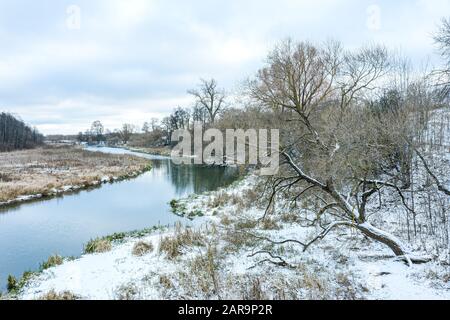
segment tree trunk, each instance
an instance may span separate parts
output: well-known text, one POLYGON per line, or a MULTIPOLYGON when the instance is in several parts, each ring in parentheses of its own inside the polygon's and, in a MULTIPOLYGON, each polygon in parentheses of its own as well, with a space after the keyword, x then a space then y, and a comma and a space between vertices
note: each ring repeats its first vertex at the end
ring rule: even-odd
POLYGON ((377 228, 366 222, 355 226, 359 230, 364 234, 370 238, 382 243, 388 246, 394 253, 397 256, 408 262, 417 263, 425 263, 430 261, 432 257, 425 256, 421 256, 411 255, 406 247, 401 240, 394 236, 384 231, 377 228))
POLYGON ((359 230, 364 234, 370 238, 380 242, 386 245, 393 251, 395 255, 399 256, 403 256, 408 253, 401 240, 394 236, 375 227, 368 223, 363 223, 356 226, 358 230, 359 230))

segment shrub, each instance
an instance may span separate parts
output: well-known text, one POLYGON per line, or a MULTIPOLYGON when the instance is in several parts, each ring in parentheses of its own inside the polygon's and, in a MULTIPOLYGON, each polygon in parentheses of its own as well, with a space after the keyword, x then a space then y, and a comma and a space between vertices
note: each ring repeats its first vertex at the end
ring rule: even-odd
POLYGON ((61 256, 57 255, 53 255, 55 256, 50 256, 47 261, 43 262, 40 266, 40 270, 45 270, 55 266, 60 265, 64 262, 64 260, 61 256))
POLYGON ((247 189, 243 191, 242 198, 245 199, 246 202, 251 205, 257 203, 260 199, 260 194, 253 189, 247 189))
POLYGON ((281 216, 281 221, 285 223, 296 223, 300 222, 300 218, 299 214, 294 213, 290 212, 286 212, 288 213, 283 213, 281 216))
POLYGON ((11 175, 7 173, 4 173, 0 172, 0 182, 11 182, 13 180, 11 175))
POLYGON ((225 226, 229 226, 232 222, 232 221, 229 217, 228 215, 225 215, 221 218, 220 223, 225 226))
POLYGON ((257 226, 258 222, 259 221, 255 220, 246 219, 244 220, 239 221, 235 224, 235 228, 236 230, 249 229, 253 229, 257 226))
POLYGON ((30 271, 25 271, 20 279, 15 278, 13 275, 9 275, 7 281, 7 288, 8 292, 12 293, 16 293, 28 283, 28 281, 37 273, 30 271))
POLYGON ((13 275, 9 275, 7 281, 7 288, 8 292, 10 292, 16 290, 18 283, 17 279, 13 275))
POLYGON ((216 248, 212 246, 209 246, 206 253, 199 255, 189 262, 189 275, 183 277, 184 285, 188 287, 202 292, 210 297, 219 294, 220 280, 218 271, 219 267, 219 259, 216 248))
POLYGON ((176 258, 183 253, 181 251, 182 247, 195 246, 203 246, 203 236, 198 231, 194 231, 186 227, 183 232, 178 224, 174 236, 168 236, 161 239, 159 246, 159 252, 162 253, 162 252, 166 253, 167 257, 172 260, 176 258))
POLYGON ((98 238, 90 240, 85 246, 84 249, 85 254, 86 253, 101 253, 110 251, 112 249, 112 245, 110 240, 102 238, 98 238))
POLYGON ((54 292, 56 291, 52 290, 50 291, 39 298, 38 300, 77 300, 81 298, 77 296, 76 295, 69 291, 65 291, 60 293, 54 292))
POLYGON ((265 230, 279 230, 280 228, 275 220, 271 218, 267 218, 262 220, 262 229, 265 230))
POLYGON ((139 296, 139 290, 136 285, 130 282, 119 287, 116 292, 116 298, 119 300, 134 300, 138 298, 139 296))
POLYGON ((177 215, 182 216, 183 216, 187 213, 185 211, 187 210, 186 205, 175 199, 174 199, 169 202, 172 212, 177 215))
POLYGON ((223 237, 224 240, 229 243, 229 247, 226 249, 232 252, 238 250, 239 250, 243 247, 251 247, 255 245, 258 241, 258 239, 250 234, 246 232, 227 230, 223 237))
POLYGON ((166 289, 171 289, 173 286, 172 282, 168 276, 164 275, 160 275, 159 278, 159 283, 166 289))
POLYGON ((135 256, 142 256, 153 251, 154 249, 153 243, 149 242, 140 241, 136 243, 133 248, 132 253, 135 256))
POLYGON ((114 233, 110 235, 101 238, 101 239, 106 240, 112 243, 121 243, 132 233, 119 232, 118 233, 114 233))
POLYGON ((204 214, 201 210, 197 209, 195 210, 194 210, 190 212, 189 211, 188 218, 192 220, 195 217, 203 217, 204 215, 204 214))
POLYGON ((216 208, 221 207, 225 205, 231 200, 231 196, 228 194, 224 192, 220 192, 219 194, 209 201, 208 206, 211 208, 216 208))
POLYGON ((246 286, 243 295, 242 299, 247 300, 264 300, 268 299, 265 294, 262 288, 262 283, 260 279, 261 278, 252 278, 254 279, 249 279, 245 282, 246 286))

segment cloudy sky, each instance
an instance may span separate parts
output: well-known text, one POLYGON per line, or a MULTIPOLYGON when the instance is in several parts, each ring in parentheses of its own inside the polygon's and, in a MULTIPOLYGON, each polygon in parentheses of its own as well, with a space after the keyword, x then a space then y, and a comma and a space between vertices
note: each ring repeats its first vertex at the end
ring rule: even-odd
POLYGON ((331 38, 341 41, 346 47, 351 48, 374 42, 384 44, 407 55, 418 65, 428 62, 440 63, 431 36, 444 14, 450 15, 450 0, 398 0, 394 1, 328 0, 226 0, 77 0, 0 0, 0 111, 7 111, 18 115, 28 123, 36 126, 44 133, 76 133, 89 127, 94 120, 101 120, 108 129, 118 128, 124 121, 140 125, 151 118, 164 116, 177 106, 189 106, 192 102, 186 91, 197 84, 199 78, 216 78, 222 86, 231 91, 237 88, 242 80, 251 75, 262 65, 268 50, 279 40, 289 37, 298 40, 324 41, 331 38))

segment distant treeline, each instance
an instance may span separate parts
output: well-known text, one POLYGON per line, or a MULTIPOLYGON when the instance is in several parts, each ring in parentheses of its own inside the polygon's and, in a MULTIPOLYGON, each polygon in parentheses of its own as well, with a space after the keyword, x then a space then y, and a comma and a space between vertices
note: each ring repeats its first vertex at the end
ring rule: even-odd
POLYGON ((44 136, 35 129, 28 126, 22 121, 17 119, 10 114, 2 112, 0 115, 0 152, 4 151, 8 151, 31 148, 42 144, 44 140, 44 136))

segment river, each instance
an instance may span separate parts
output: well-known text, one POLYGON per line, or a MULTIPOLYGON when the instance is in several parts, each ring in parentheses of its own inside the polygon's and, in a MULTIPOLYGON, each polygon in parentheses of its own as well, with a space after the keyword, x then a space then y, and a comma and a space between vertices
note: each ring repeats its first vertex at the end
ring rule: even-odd
POLYGON ((182 198, 194 193, 200 193, 228 185, 236 179, 238 173, 233 168, 186 165, 180 166, 173 164, 170 158, 139 153, 117 148, 101 148, 91 147, 87 150, 111 153, 132 154, 150 159, 152 163, 152 170, 132 179, 103 185, 98 188, 85 190, 55 198, 30 202, 10 207, 0 208, 0 292, 6 288, 6 281, 9 274, 20 277, 25 270, 38 270, 40 263, 56 253, 63 256, 81 256, 84 244, 90 239, 118 232, 137 230, 157 225, 171 225, 182 219, 170 213, 169 201, 175 198, 182 198))

